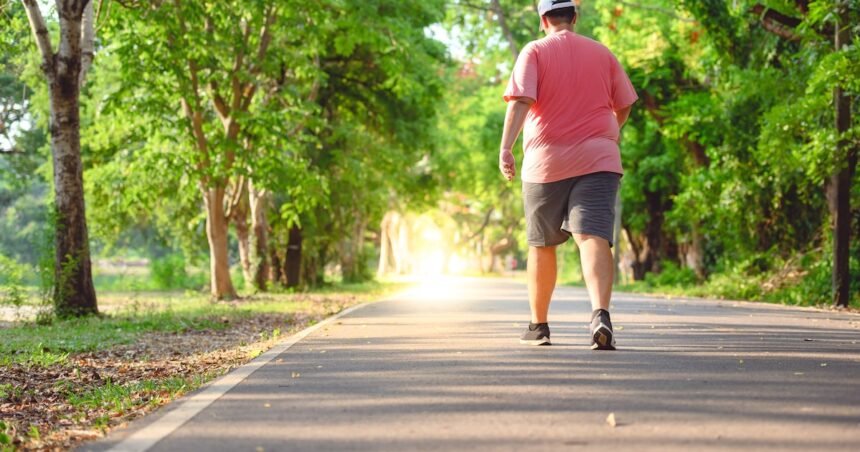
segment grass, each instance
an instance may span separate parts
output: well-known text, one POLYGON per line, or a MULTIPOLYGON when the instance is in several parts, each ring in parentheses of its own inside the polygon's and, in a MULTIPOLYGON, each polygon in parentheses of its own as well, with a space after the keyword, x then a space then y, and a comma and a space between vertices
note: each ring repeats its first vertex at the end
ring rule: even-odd
POLYGON ((300 293, 290 290, 248 296, 234 302, 211 302, 205 294, 188 292, 170 292, 98 293, 102 316, 77 319, 57 320, 45 325, 20 321, 0 329, 0 375, 7 370, 14 384, 0 383, 0 402, 16 399, 36 400, 12 422, 0 423, 0 452, 30 447, 49 448, 80 444, 80 436, 68 436, 65 431, 106 431, 117 424, 137 417, 186 393, 268 349, 281 334, 281 319, 272 324, 267 320, 296 317, 289 327, 308 325, 340 308, 363 300, 376 299, 404 287, 403 283, 370 282, 359 284, 333 284, 309 293, 300 293), (178 358, 167 348, 159 355, 147 355, 142 362, 138 356, 112 355, 111 347, 126 344, 148 344, 143 334, 155 332, 181 333, 208 330, 182 339, 197 344, 214 344, 178 358), (220 329, 235 327, 233 341, 219 342, 220 329), (75 356, 94 351, 95 358, 75 356))
POLYGON ((26 363, 44 366, 48 366, 64 362, 69 354, 92 351, 130 342, 140 334, 151 331, 174 332, 212 328, 223 328, 223 324, 205 315, 201 308, 199 311, 179 313, 172 310, 160 312, 148 312, 137 315, 125 315, 85 318, 56 321, 49 325, 24 324, 13 328, 0 329, 0 366, 12 363, 26 363))
MULTIPOLYGON (((48 325, 39 325, 32 323, 22 323, 10 328, 0 328, 0 365, 19 363, 47 366, 63 363, 70 354, 94 351, 132 342, 141 334, 149 332, 178 332, 224 328, 225 320, 239 319, 264 314, 282 314, 297 313, 306 310, 313 301, 309 299, 292 299, 284 293, 255 295, 234 303, 213 303, 205 296, 199 294, 189 295, 172 294, 161 297, 148 294, 139 298, 126 296, 122 294, 102 294, 110 301, 101 304, 111 306, 110 312, 99 317, 63 320, 58 320, 48 325)), ((312 293, 332 296, 357 295, 374 298, 397 289, 399 285, 387 283, 369 282, 370 283, 332 285, 312 293)))
MULTIPOLYGON (((769 275, 764 274, 755 276, 735 275, 724 273, 712 274, 707 281, 700 283, 693 281, 674 281, 662 282, 654 278, 615 285, 614 290, 620 292, 629 292, 661 296, 688 297, 753 301, 787 305, 826 308, 832 306, 829 279, 822 282, 822 278, 810 278, 773 288, 769 287, 769 275)), ((860 292, 854 291, 854 297, 849 304, 851 308, 860 309, 860 292)), ((580 280, 567 280, 564 285, 584 287, 584 281, 580 280)))
POLYGON ((196 389, 210 378, 207 376, 198 376, 190 379, 174 377, 161 380, 150 380, 124 385, 119 385, 107 380, 104 385, 77 390, 70 387, 67 391, 67 402, 81 413, 89 410, 106 410, 111 414, 106 414, 96 419, 94 426, 102 430, 107 429, 110 416, 121 416, 147 405, 157 407, 183 394, 196 389))

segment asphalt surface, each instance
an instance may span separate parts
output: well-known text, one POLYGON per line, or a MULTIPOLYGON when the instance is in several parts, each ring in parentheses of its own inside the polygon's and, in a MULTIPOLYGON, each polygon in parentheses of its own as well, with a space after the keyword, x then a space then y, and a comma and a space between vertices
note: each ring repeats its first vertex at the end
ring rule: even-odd
MULTIPOLYGON (((619 351, 590 351, 587 325, 591 311, 583 288, 558 288, 551 310, 552 347, 519 346, 518 337, 529 321, 525 284, 500 280, 462 279, 433 281, 387 301, 366 306, 318 330, 266 364, 153 447, 155 451, 406 450, 692 450, 860 450, 860 315, 762 304, 684 299, 665 299, 626 294, 614 295, 612 310, 619 351), (614 412, 615 428, 605 421, 614 412)), ((158 419, 159 413, 84 449, 107 449, 136 430, 158 419)))

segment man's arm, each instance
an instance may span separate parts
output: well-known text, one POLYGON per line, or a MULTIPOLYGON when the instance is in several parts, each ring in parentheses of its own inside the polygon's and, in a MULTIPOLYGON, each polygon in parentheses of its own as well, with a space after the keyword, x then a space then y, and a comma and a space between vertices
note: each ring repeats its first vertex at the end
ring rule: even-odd
POLYGON ((624 125, 628 119, 630 114, 632 110, 632 105, 631 105, 623 109, 616 111, 615 112, 618 124, 619 130, 623 128, 624 125))
POLYGON ((512 152, 512 148, 522 130, 527 114, 535 100, 527 97, 517 97, 510 101, 507 108, 502 139, 500 148, 499 167, 502 173, 508 181, 512 181, 516 173, 516 162, 512 152))

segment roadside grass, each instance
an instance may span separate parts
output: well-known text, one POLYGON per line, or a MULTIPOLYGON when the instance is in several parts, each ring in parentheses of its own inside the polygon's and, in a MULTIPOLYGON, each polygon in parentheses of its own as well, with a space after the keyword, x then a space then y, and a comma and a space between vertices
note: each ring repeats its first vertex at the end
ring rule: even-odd
MULTIPOLYGON (((780 276, 772 273, 768 274, 750 275, 723 273, 712 274, 709 279, 701 283, 697 282, 694 275, 677 278, 671 277, 675 270, 671 269, 668 278, 648 277, 643 281, 633 281, 614 285, 614 291, 635 293, 658 296, 681 297, 691 297, 709 299, 738 300, 827 309, 832 308, 829 278, 814 277, 789 281, 780 281, 780 276)), ((860 309, 860 291, 853 290, 854 295, 849 304, 850 309, 860 309)), ((563 280, 563 285, 585 287, 584 281, 580 277, 563 280)))
POLYGON ((378 298, 403 286, 391 283, 367 282, 368 283, 332 285, 307 294, 285 291, 254 295, 232 302, 211 302, 207 296, 196 294, 172 294, 163 298, 148 296, 142 298, 126 297, 121 294, 104 294, 113 309, 102 316, 77 319, 57 320, 47 325, 24 322, 10 328, 0 328, 0 366, 15 363, 48 366, 63 363, 70 354, 90 352, 132 342, 141 334, 149 332, 177 333, 210 329, 216 330, 225 328, 230 322, 264 314, 293 314, 307 311, 315 301, 314 296, 378 298))
POLYGON ((76 391, 73 385, 68 382, 58 382, 58 385, 67 385, 66 392, 68 403, 77 411, 72 417, 78 417, 78 421, 82 420, 89 410, 106 410, 107 412, 93 419, 92 426, 102 432, 109 428, 111 419, 120 416, 125 416, 144 407, 154 409, 186 393, 197 389, 210 379, 218 375, 205 374, 189 378, 171 377, 161 380, 149 380, 128 384, 115 384, 109 380, 100 386, 87 388, 81 391, 76 391))
POLYGON ((247 295, 236 301, 214 302, 201 293, 100 293, 100 305, 105 313, 97 317, 53 321, 48 324, 19 321, 0 329, 0 445, 0 450, 69 449, 103 435, 110 429, 140 416, 202 385, 270 348, 280 336, 310 325, 348 306, 381 298, 406 287, 404 282, 370 282, 359 284, 333 284, 311 292, 282 290, 272 293, 247 295))

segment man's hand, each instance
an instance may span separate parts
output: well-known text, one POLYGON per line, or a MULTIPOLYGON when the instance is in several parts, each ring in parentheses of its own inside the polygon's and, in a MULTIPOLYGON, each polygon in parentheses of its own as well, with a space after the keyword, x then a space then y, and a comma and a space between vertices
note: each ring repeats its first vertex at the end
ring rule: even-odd
POLYGON ((516 162, 512 152, 511 151, 523 126, 530 109, 535 100, 527 97, 518 97, 508 102, 501 145, 500 145, 499 168, 503 175, 509 182, 513 180, 516 174, 515 166, 516 162))
POLYGON ((509 181, 513 181, 516 174, 516 161, 514 155, 510 149, 501 149, 499 157, 499 168, 504 177, 509 181))

